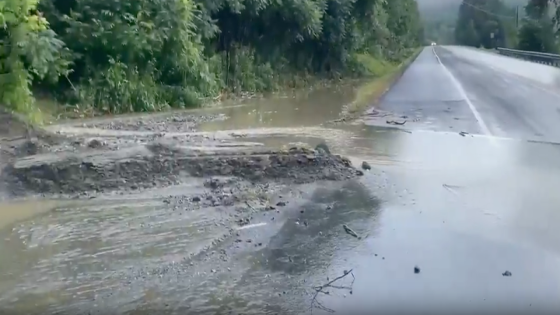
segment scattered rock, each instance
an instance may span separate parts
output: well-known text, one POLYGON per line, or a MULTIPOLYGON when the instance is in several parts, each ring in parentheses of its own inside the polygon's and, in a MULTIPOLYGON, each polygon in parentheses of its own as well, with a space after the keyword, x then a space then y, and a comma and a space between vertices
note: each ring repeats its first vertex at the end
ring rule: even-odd
POLYGON ((467 134, 468 136, 468 133, 463 131, 462 131, 458 133, 460 134, 459 135, 463 136, 464 138, 467 134))
POLYGON ((101 141, 97 139, 94 139, 90 141, 87 146, 90 148, 94 148, 93 149, 102 147, 103 145, 101 141))
POLYGON ((224 182, 223 184, 219 179, 210 178, 204 182, 204 186, 208 188, 215 189, 217 189, 224 186, 224 182))
POLYGON ((202 199, 198 196, 196 196, 191 199, 193 203, 194 202, 200 202, 201 200, 202 199))
POLYGON ((315 148, 316 151, 323 154, 331 154, 331 153, 326 143, 323 142, 323 143, 318 144, 315 148))
POLYGON ((36 141, 29 140, 27 141, 26 141, 18 147, 17 146, 16 152, 17 157, 22 157, 39 154, 40 150, 40 146, 38 142, 36 141))
POLYGON ((371 170, 371 166, 368 162, 364 161, 362 163, 362 169, 365 170, 371 170))
POLYGON ((511 272, 506 270, 503 274, 502 272, 502 276, 509 277, 513 276, 512 275, 512 274, 511 272))
POLYGON ((414 267, 414 272, 415 274, 419 274, 420 272, 420 268, 417 266, 414 267))
POLYGON ((281 207, 282 207, 286 206, 286 202, 282 201, 281 201, 277 203, 276 206, 281 207))
POLYGON ((250 219, 249 218, 245 218, 243 219, 239 219, 238 224, 241 226, 248 225, 250 223, 250 219))

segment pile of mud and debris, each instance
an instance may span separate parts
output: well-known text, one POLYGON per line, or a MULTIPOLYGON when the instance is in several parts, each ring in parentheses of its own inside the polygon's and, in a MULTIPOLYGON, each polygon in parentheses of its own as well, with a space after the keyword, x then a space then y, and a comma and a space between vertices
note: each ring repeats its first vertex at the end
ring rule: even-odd
MULTIPOLYGON (((322 180, 343 180, 364 174, 355 168, 348 159, 320 149, 316 150, 300 147, 294 147, 287 150, 281 150, 252 145, 228 145, 221 140, 214 145, 179 141, 175 139, 167 139, 147 137, 141 141, 136 139, 121 147, 104 145, 105 140, 91 140, 84 145, 77 146, 72 143, 82 143, 84 139, 68 136, 49 136, 47 132, 41 131, 40 136, 30 136, 27 128, 19 126, 25 136, 19 138, 20 142, 7 145, 5 140, 2 146, 9 148, 7 158, 2 160, 2 172, 0 176, 1 189, 4 194, 16 197, 34 194, 76 196, 93 193, 127 192, 171 186, 187 182, 194 177, 203 178, 218 176, 234 177, 252 183, 263 183, 271 181, 293 184, 302 184, 322 180)), ((18 126, 13 126, 7 132, 14 132, 18 126)), ((186 118, 180 121, 198 121, 186 118)), ((168 130, 157 127, 158 132, 168 130)))
POLYGON ((186 181, 190 177, 233 176, 256 182, 271 180, 284 181, 300 184, 321 180, 341 180, 360 175, 361 171, 354 168, 349 160, 340 156, 302 148, 293 148, 287 151, 282 151, 263 149, 236 149, 213 151, 209 150, 201 151, 158 143, 115 151, 91 153, 47 154, 27 157, 5 167, 2 173, 2 181, 6 183, 10 193, 16 195, 23 195, 30 192, 38 193, 74 194, 86 191, 104 192, 120 190, 134 190, 173 185, 186 181))
MULTIPOLYGON (((322 180, 342 180, 363 174, 353 166, 348 159, 322 150, 316 150, 300 147, 294 147, 287 150, 280 150, 254 145, 241 145, 236 142, 226 143, 222 140, 214 140, 214 144, 206 142, 181 141, 147 136, 140 140, 136 138, 132 141, 118 140, 114 146, 107 145, 105 139, 85 141, 79 137, 52 135, 45 131, 30 133, 30 129, 8 114, 2 116, 11 123, 2 134, 14 136, 3 138, 1 145, 6 157, 2 159, 2 171, 0 178, 2 192, 10 196, 23 196, 32 194, 57 195, 77 195, 88 193, 126 192, 175 185, 187 182, 194 177, 201 178, 216 176, 228 176, 254 183, 261 183, 270 181, 301 184, 322 180), (80 143, 85 145, 74 145, 80 143)), ((199 121, 200 118, 174 119, 169 125, 173 126, 173 122, 184 122, 199 121)), ((160 127, 156 127, 157 131, 169 131, 160 127)), ((131 122, 135 126, 144 125, 131 122)))

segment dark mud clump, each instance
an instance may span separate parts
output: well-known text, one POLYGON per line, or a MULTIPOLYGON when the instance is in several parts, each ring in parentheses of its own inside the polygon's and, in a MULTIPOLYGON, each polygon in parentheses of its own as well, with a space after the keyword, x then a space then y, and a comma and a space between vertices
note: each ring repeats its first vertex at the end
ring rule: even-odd
POLYGON ((321 180, 341 180, 351 178, 359 174, 348 159, 337 155, 322 154, 303 148, 293 148, 288 151, 262 150, 241 151, 237 150, 213 152, 194 152, 182 149, 157 146, 143 146, 132 149, 86 155, 77 153, 37 156, 22 159, 4 168, 1 180, 6 182, 11 194, 22 195, 27 192, 51 194, 72 194, 90 191, 132 190, 177 184, 190 177, 234 176, 255 182, 273 180, 282 180, 300 184, 321 180))

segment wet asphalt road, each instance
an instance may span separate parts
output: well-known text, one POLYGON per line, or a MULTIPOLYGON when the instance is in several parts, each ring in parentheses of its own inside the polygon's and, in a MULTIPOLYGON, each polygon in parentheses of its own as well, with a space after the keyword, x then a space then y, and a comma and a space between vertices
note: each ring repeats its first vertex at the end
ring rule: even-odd
MULTIPOLYGON (((560 211, 560 146, 548 143, 558 141, 560 128, 553 125, 559 103, 554 90, 554 69, 541 70, 541 66, 460 47, 427 47, 383 99, 379 108, 409 117, 402 130, 386 128, 385 118, 368 118, 365 126, 346 127, 353 136, 325 137, 333 152, 351 156, 356 166, 367 160, 374 168, 358 180, 338 183, 323 183, 301 188, 301 197, 274 211, 255 215, 250 224, 235 232, 233 237, 207 251, 201 249, 226 232, 218 218, 230 215, 218 207, 185 212, 170 209, 159 199, 144 195, 105 203, 65 206, 1 230, 0 251, 11 255, 0 255, 0 305, 7 311, 78 313, 100 314, 110 312, 134 314, 164 313, 225 314, 307 314, 316 305, 313 286, 323 285, 351 269, 355 279, 349 274, 319 295, 319 302, 338 313, 361 311, 402 314, 503 313, 557 314, 560 309, 560 211), (343 223, 356 232, 361 240, 344 232, 343 223), (352 290, 337 288, 352 285, 352 290), (470 135, 457 135, 461 130, 470 135)), ((313 314, 328 313, 315 307, 313 314)))
MULTIPOLYGON (((426 47, 396 84, 382 99, 380 108, 409 117, 407 123, 411 127, 440 131, 465 132, 489 136, 552 142, 560 142, 560 69, 501 56, 493 53, 462 47, 426 47), (420 121, 414 123, 415 118, 420 121)), ((371 119, 369 124, 378 124, 380 119, 371 119)))

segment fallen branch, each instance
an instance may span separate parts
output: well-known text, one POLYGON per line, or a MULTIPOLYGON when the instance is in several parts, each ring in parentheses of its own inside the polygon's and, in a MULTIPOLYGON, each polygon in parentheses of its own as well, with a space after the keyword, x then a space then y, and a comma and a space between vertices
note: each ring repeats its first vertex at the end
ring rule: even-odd
POLYGON ((343 227, 346 233, 356 238, 361 239, 361 237, 355 232, 346 225, 344 223, 343 227))
POLYGON ((406 120, 402 121, 387 120, 386 122, 387 124, 396 125, 405 125, 406 121, 407 122, 406 120))
POLYGON ((251 210, 256 211, 256 209, 247 201, 245 201, 245 203, 251 210))
POLYGON ((319 294, 330 295, 330 292, 325 289, 332 288, 330 289, 348 290, 351 295, 353 292, 353 286, 355 279, 352 269, 344 271, 343 275, 336 278, 321 286, 314 287, 315 293, 312 299, 310 309, 312 314, 314 307, 330 313, 334 313, 335 311, 323 305, 318 299, 319 294), (352 277, 352 281, 350 286, 344 286, 334 285, 335 282, 344 278, 349 275, 353 276, 352 277))

